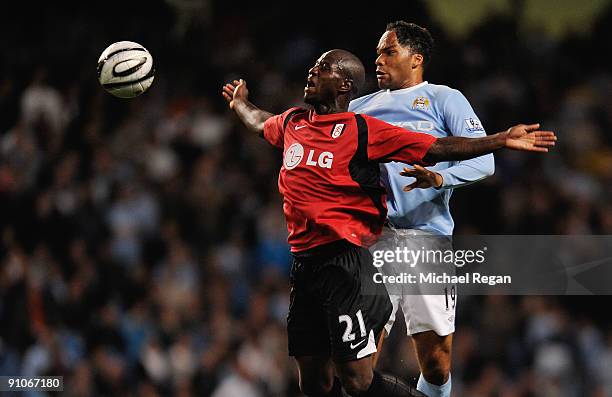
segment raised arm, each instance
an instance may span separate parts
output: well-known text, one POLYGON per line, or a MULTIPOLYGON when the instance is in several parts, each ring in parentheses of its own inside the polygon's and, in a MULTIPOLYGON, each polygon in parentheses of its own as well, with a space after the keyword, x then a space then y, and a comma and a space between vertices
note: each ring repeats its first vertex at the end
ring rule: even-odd
POLYGON ((441 161, 453 161, 464 160, 480 156, 503 148, 507 148, 517 150, 535 152, 547 152, 548 148, 555 145, 556 137, 553 131, 539 131, 540 124, 525 125, 521 124, 510 128, 507 131, 480 138, 448 137, 437 139, 430 147, 423 159, 424 162, 433 163, 441 161))
POLYGON ((259 134, 263 134, 264 125, 265 121, 274 116, 273 114, 260 109, 253 104, 248 99, 248 90, 245 81, 241 79, 239 81, 234 79, 233 83, 228 83, 223 86, 222 95, 228 103, 230 108, 234 111, 245 126, 250 130, 259 134))

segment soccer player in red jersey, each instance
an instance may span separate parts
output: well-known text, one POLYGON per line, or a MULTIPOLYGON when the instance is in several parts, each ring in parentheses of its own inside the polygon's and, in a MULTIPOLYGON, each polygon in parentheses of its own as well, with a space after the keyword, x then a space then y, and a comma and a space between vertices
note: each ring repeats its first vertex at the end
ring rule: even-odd
POLYGON ((523 151, 546 152, 556 139, 553 132, 537 131, 540 125, 518 125, 497 134, 481 138, 448 137, 437 139, 429 135, 409 131, 368 116, 347 112, 349 101, 356 96, 365 79, 365 70, 360 60, 348 51, 332 50, 323 54, 309 71, 303 100, 314 109, 294 108, 276 116, 258 108, 249 101, 246 83, 242 80, 224 85, 222 95, 248 129, 262 135, 270 144, 283 149, 284 153, 279 178, 279 190, 283 198, 283 207, 289 231, 288 239, 294 259, 291 274, 291 294, 288 321, 289 354, 297 360, 301 390, 308 396, 342 396, 342 387, 352 396, 424 396, 394 376, 382 375, 372 369, 372 354, 376 352, 376 342, 391 312, 391 304, 384 285, 368 285, 378 293, 365 295, 361 293, 374 274, 371 256, 367 248, 379 236, 386 216, 385 193, 379 182, 379 163, 394 161, 416 164, 431 164, 438 161, 461 160, 476 157, 505 147, 523 151), (339 378, 334 378, 334 367, 339 378))

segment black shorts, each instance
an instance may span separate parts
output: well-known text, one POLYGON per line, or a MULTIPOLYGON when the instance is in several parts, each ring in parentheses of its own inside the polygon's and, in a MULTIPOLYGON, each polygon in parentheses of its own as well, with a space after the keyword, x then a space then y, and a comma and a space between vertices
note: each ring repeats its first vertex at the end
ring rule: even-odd
POLYGON ((327 355, 338 361, 350 361, 366 357, 376 352, 376 346, 380 333, 390 316, 392 309, 392 305, 384 285, 372 283, 375 270, 372 264, 372 257, 368 250, 351 244, 345 240, 332 243, 317 247, 304 253, 295 254, 291 274, 291 292, 288 319, 288 340, 290 356, 314 356, 327 355), (366 288, 369 293, 365 296, 363 292, 366 288))

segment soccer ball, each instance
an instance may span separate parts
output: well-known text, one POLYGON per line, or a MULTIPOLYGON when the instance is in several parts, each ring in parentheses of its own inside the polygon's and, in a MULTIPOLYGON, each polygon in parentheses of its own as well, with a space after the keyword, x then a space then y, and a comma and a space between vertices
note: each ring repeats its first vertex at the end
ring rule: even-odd
POLYGON ((152 84, 154 77, 153 59, 150 53, 141 45, 137 43, 129 41, 121 41, 112 44, 103 51, 98 61, 97 70, 98 79, 103 88, 114 96, 122 98, 133 98, 145 92, 152 84))

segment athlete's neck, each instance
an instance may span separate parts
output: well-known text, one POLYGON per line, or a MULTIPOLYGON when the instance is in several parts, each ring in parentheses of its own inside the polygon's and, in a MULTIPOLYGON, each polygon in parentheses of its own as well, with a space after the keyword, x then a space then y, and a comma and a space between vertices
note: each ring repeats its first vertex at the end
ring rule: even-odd
POLYGON ((325 103, 314 104, 313 106, 316 114, 322 115, 340 113, 347 112, 349 103, 341 97, 338 97, 334 103, 325 103))
POLYGON ((394 90, 409 88, 417 85, 423 83, 423 78, 422 74, 418 76, 412 76, 403 82, 400 86, 393 88, 391 88, 392 92, 394 90))

